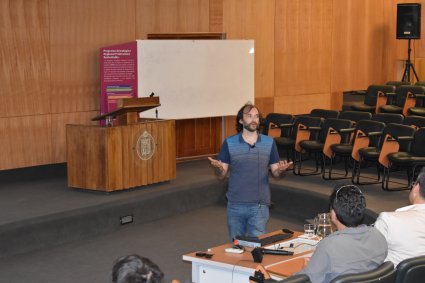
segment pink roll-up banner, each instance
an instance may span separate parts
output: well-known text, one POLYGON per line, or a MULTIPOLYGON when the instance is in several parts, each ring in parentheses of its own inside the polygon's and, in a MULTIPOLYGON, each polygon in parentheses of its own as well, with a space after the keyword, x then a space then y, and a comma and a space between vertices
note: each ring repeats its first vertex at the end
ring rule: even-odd
MULTIPOLYGON (((101 115, 117 109, 117 100, 124 98, 133 98, 137 97, 138 89, 137 58, 137 41, 111 46, 100 48, 100 66, 101 88, 101 95, 100 99, 101 105, 101 115)), ((105 121, 101 121, 101 125, 105 125, 105 121)))

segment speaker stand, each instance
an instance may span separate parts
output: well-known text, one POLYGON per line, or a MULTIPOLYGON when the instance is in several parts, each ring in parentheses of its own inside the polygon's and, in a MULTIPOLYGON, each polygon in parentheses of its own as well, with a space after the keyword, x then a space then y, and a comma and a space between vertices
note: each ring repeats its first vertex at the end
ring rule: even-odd
POLYGON ((417 81, 419 81, 419 78, 417 74, 413 64, 412 64, 410 59, 411 53, 411 40, 409 37, 408 42, 408 58, 405 63, 405 67, 402 79, 402 82, 409 82, 410 84, 410 70, 411 68, 413 72, 417 81))

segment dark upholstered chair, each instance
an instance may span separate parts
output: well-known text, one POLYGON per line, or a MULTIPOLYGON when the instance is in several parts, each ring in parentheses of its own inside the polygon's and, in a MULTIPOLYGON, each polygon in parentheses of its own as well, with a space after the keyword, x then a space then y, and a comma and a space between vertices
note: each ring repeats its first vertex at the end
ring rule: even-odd
POLYGON ((265 135, 270 135, 274 137, 287 136, 289 136, 289 133, 290 129, 282 127, 279 126, 282 124, 287 124, 292 123, 294 118, 293 115, 289 114, 273 113, 269 113, 264 120, 262 124, 262 128, 261 133, 265 135), (272 132, 276 132, 277 133, 272 133, 272 132))
POLYGON ((308 276, 304 274, 295 274, 297 275, 293 275, 283 280, 277 282, 282 283, 311 283, 311 282, 308 276))
POLYGON ((279 152, 286 151, 287 158, 294 159, 294 152, 297 134, 299 125, 303 125, 307 127, 320 127, 322 122, 321 118, 317 117, 302 116, 294 117, 293 123, 287 126, 283 125, 279 125, 283 128, 290 128, 290 132, 289 136, 283 136, 275 138, 275 141, 279 152))
POLYGON ((343 138, 339 139, 338 143, 343 142, 347 142, 347 135, 343 136, 339 131, 343 129, 350 128, 352 127, 353 122, 349 120, 330 118, 325 120, 324 121, 319 129, 317 126, 316 128, 310 127, 308 130, 311 132, 317 132, 318 134, 316 139, 304 140, 300 141, 299 145, 301 150, 295 152, 294 174, 299 175, 308 175, 322 173, 319 170, 319 165, 323 172, 325 159, 324 148, 327 139, 331 138, 330 136, 334 134, 338 134, 338 136, 343 138), (316 170, 310 173, 301 173, 302 161, 302 153, 307 151, 309 155, 314 154, 315 159, 316 163, 316 170))
POLYGON ((395 93, 392 94, 390 93, 385 94, 391 99, 388 99, 387 105, 382 105, 384 106, 379 107, 379 113, 390 113, 401 114, 408 115, 408 108, 415 107, 416 101, 416 95, 423 95, 425 92, 425 87, 416 85, 414 86, 402 85, 397 88, 395 93), (405 102, 407 104, 405 107, 405 102))
POLYGON ((319 117, 323 119, 334 118, 338 118, 339 112, 335 110, 319 109, 312 109, 309 115, 307 116, 314 117, 319 117))
POLYGON ((370 85, 364 93, 365 97, 364 102, 361 104, 357 104, 351 105, 351 110, 358 111, 362 111, 366 112, 375 113, 376 104, 377 102, 378 92, 388 93, 392 93, 395 92, 396 86, 392 85, 370 85))
POLYGON ((377 113, 372 116, 371 120, 382 122, 386 124, 391 123, 402 124, 404 119, 404 117, 402 114, 384 113, 377 113))
POLYGON ((403 123, 405 125, 413 126, 417 128, 425 127, 425 117, 418 116, 412 115, 404 118, 403 123))
MULTIPOLYGON (((368 184, 379 183, 380 179, 381 168, 379 159, 383 142, 383 139, 379 146, 375 146, 373 147, 369 146, 362 148, 358 149, 359 157, 359 162, 354 163, 352 182, 358 184, 368 184), (367 183, 361 183, 360 178, 361 164, 365 162, 372 163, 376 163, 377 167, 377 171, 378 177, 376 181, 367 183)), ((398 124, 388 123, 383 131, 382 137, 385 139, 388 135, 397 140, 400 137, 406 137, 408 136, 413 137, 415 132, 414 128, 409 126, 398 124)), ((400 147, 399 147, 401 151, 408 151, 411 141, 406 142, 400 141, 400 147)))
POLYGON ((407 114, 410 115, 422 116, 423 118, 425 115, 425 95, 421 95, 417 94, 419 95, 415 95, 416 102, 414 107, 408 108, 407 114))
POLYGON ((410 82, 402 81, 389 81, 384 84, 389 85, 393 85, 397 88, 396 89, 400 86, 405 85, 411 85, 411 83, 410 82))
POLYGON ((382 188, 385 190, 389 190, 393 191, 396 190, 411 189, 412 185, 416 172, 425 165, 425 128, 420 128, 414 135, 412 145, 405 151, 400 150, 396 152, 387 155, 388 162, 388 168, 384 168, 384 177, 382 181, 382 188), (396 168, 405 169, 407 174, 408 179, 407 186, 404 186, 396 188, 389 188, 390 172, 396 168))
POLYGON ((356 123, 361 120, 370 120, 372 116, 372 114, 368 112, 356 111, 343 111, 345 112, 341 112, 338 117, 340 119, 344 119, 354 121, 352 122, 356 123))
MULTIPOLYGON (((348 143, 344 143, 334 144, 329 147, 332 152, 332 158, 330 158, 330 162, 329 171, 327 179, 332 179, 332 171, 335 158, 340 157, 344 160, 345 169, 345 173, 344 179, 348 174, 348 166, 349 160, 355 157, 352 157, 353 149, 357 136, 361 133, 367 141, 366 146, 378 146, 379 144, 381 135, 385 126, 385 124, 381 122, 368 120, 360 120, 356 125, 351 131, 353 133, 353 137, 348 143), (369 133, 378 133, 378 137, 369 137, 369 133)), ((334 178, 337 179, 342 179, 340 178, 334 178)), ((367 113, 366 111, 362 113, 367 113)), ((356 160, 353 161, 356 162, 356 160)))
POLYGON ((404 260, 397 265, 397 275, 395 283, 419 283, 424 282, 425 278, 425 255, 420 256, 404 260))
POLYGON ((395 283, 396 273, 393 263, 389 262, 385 262, 377 268, 373 270, 367 272, 354 274, 349 274, 341 275, 333 279, 330 283, 395 283))

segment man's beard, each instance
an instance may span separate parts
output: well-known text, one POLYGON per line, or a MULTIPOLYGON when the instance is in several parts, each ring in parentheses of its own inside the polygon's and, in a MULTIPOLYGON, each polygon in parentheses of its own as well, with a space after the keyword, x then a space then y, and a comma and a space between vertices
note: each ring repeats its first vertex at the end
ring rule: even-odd
POLYGON ((243 125, 244 129, 245 129, 251 132, 254 132, 258 130, 258 125, 256 124, 254 129, 253 127, 252 129, 251 124, 245 124, 243 125))

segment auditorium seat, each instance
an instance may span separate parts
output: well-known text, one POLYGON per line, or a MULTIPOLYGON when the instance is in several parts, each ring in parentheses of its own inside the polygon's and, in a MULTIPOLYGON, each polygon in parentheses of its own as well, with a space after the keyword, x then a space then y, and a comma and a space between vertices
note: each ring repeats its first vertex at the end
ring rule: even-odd
POLYGON ((282 124, 292 123, 294 118, 293 115, 289 114, 273 113, 269 113, 264 120, 261 125, 261 133, 265 135, 269 135, 273 137, 288 136, 289 134, 289 129, 280 127, 281 123, 282 124))
POLYGON ((425 128, 420 128, 415 132, 412 143, 405 151, 401 150, 387 155, 388 161, 389 161, 388 168, 384 168, 384 176, 382 182, 382 189, 389 191, 411 189, 413 180, 415 179, 415 175, 425 164, 425 128), (390 178, 390 173, 394 168, 398 168, 406 170, 407 176, 407 185, 405 186, 394 188, 389 188, 390 178))
POLYGON ((376 121, 382 122, 386 124, 391 123, 402 124, 404 119, 404 117, 402 114, 384 113, 377 113, 372 116, 371 120, 376 121))
POLYGON ((349 274, 341 275, 333 279, 331 283, 395 283, 396 273, 393 263, 388 261, 383 263, 377 268, 367 272, 354 274, 349 274))
POLYGON ((368 120, 360 120, 352 130, 353 136, 348 143, 334 144, 330 146, 332 153, 333 158, 330 159, 329 173, 327 179, 341 179, 345 178, 348 174, 348 166, 350 159, 354 162, 358 161, 358 157, 352 157, 354 144, 357 136, 362 135, 367 141, 367 145, 373 146, 377 146, 380 140, 380 136, 385 126, 385 124, 381 122, 368 120), (335 157, 340 157, 344 160, 345 170, 345 176, 341 178, 332 178, 332 173, 334 161, 335 157), (377 137, 373 137, 373 133, 377 133, 380 135, 377 137), (372 136, 369 135, 372 133, 372 136))
POLYGON ((322 173, 324 168, 324 164, 326 160, 324 152, 323 153, 326 140, 330 138, 334 134, 333 132, 337 133, 341 140, 337 143, 344 142, 348 142, 347 135, 339 132, 340 130, 352 127, 353 122, 349 120, 330 118, 325 120, 320 127, 312 127, 305 129, 312 133, 317 132, 317 138, 307 140, 303 140, 299 142, 299 149, 295 151, 294 174, 302 176, 322 173), (316 170, 309 173, 301 173, 303 159, 301 154, 306 151, 310 155, 314 155, 316 166, 316 170), (319 173, 319 166, 321 170, 319 173))
POLYGON ((415 86, 403 85, 398 87, 394 93, 387 93, 386 95, 388 98, 387 104, 379 107, 379 113, 389 113, 402 114, 407 115, 408 108, 415 107, 416 101, 416 95, 423 95, 425 92, 425 87, 416 85, 415 86))
POLYGON ((424 281, 425 277, 425 255, 407 259, 406 259, 401 262, 397 265, 397 274, 395 283, 419 283, 424 281))
POLYGON ((339 112, 335 110, 321 109, 312 109, 309 115, 307 116, 314 117, 319 117, 323 119, 334 118, 338 118, 339 112))
MULTIPOLYGON (((285 151, 288 159, 294 159, 294 152, 299 125, 303 125, 307 127, 320 127, 322 122, 321 118, 318 117, 300 116, 295 117, 292 125, 289 125, 290 129, 289 136, 282 136, 275 139, 276 144, 279 151, 285 151)), ((288 126, 281 125, 282 128, 288 126)))
POLYGON ((367 89, 366 91, 359 91, 356 93, 363 93, 365 96, 364 101, 363 103, 351 105, 351 110, 358 111, 362 111, 366 112, 375 113, 375 111, 377 100, 378 92, 380 91, 384 93, 391 93, 395 92, 396 87, 393 85, 370 85, 367 89))
MULTIPOLYGON (((383 142, 383 141, 377 146, 369 146, 358 149, 359 158, 359 162, 355 162, 353 170, 353 177, 352 179, 353 183, 361 185, 378 183, 380 180, 381 167, 379 161, 380 154, 383 142), (360 182, 361 168, 361 163, 375 163, 377 167, 377 173, 378 177, 376 181, 362 183, 360 182)), ((383 139, 388 135, 397 140, 399 137, 414 136, 415 129, 409 126, 398 124, 390 123, 385 126, 382 135, 383 139)), ((400 142, 400 151, 406 151, 410 143, 411 142, 400 142)))
POLYGON ((372 114, 368 112, 356 111, 343 111, 345 112, 341 112, 338 117, 340 119, 344 119, 353 121, 355 123, 359 122, 361 120, 370 120, 372 116, 372 114))

